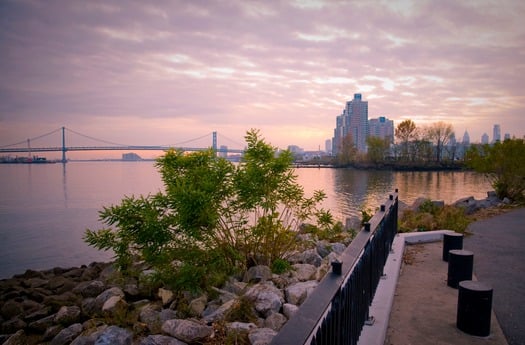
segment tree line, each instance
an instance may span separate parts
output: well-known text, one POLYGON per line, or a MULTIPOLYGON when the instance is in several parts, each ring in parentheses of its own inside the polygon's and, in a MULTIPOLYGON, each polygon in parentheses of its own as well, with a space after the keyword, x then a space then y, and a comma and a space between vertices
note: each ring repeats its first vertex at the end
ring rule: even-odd
POLYGON ((367 141, 367 153, 359 153, 350 134, 344 137, 339 147, 339 151, 335 159, 335 163, 340 166, 359 164, 363 164, 382 165, 386 164, 393 165, 403 165, 420 166, 449 164, 458 160, 458 148, 453 139, 455 135, 451 124, 440 121, 427 126, 418 127, 412 120, 408 119, 403 121, 396 126, 394 134, 396 141, 392 144, 394 138, 389 137, 383 138, 372 136, 368 136, 367 141))

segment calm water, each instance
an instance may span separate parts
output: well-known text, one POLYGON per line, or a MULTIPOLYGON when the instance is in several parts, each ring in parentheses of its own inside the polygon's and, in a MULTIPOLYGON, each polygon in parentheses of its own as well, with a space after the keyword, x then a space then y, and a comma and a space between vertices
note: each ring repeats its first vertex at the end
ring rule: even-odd
MULTIPOLYGON (((163 189, 160 177, 152 162, 71 162, 67 164, 17 165, 0 164, 0 278, 5 278, 29 269, 44 269, 60 266, 64 267, 77 266, 95 261, 106 261, 111 259, 111 254, 98 251, 84 244, 82 237, 86 228, 97 229, 103 225, 98 222, 98 212, 102 207, 118 203, 125 196, 154 193, 163 189)), ((468 172, 398 172, 303 168, 297 170, 298 179, 309 196, 316 189, 323 189, 328 194, 323 207, 331 209, 337 220, 344 221, 347 216, 358 215, 362 207, 374 209, 380 205, 395 188, 399 189, 400 200, 409 203, 421 196, 442 200, 449 203, 465 196, 484 198, 491 187, 482 176, 468 172)))

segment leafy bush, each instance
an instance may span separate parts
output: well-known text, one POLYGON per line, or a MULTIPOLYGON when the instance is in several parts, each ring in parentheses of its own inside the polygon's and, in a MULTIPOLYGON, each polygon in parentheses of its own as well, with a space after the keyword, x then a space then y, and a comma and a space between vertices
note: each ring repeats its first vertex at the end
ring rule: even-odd
POLYGON ((205 289, 210 286, 220 285, 228 275, 242 271, 251 265, 263 264, 268 265, 283 257, 298 245, 296 238, 298 226, 311 219, 325 231, 333 228, 333 218, 328 211, 318 210, 317 205, 326 197, 322 191, 315 191, 312 197, 305 197, 302 187, 298 184, 292 166, 292 155, 288 150, 276 155, 277 149, 262 141, 257 130, 250 130, 245 137, 247 146, 242 162, 237 166, 223 158, 218 157, 212 149, 188 154, 181 151, 170 150, 156 162, 166 190, 154 195, 126 198, 118 205, 103 208, 99 218, 109 227, 94 231, 87 228, 84 239, 88 244, 102 250, 114 250, 116 262, 123 271, 128 271, 134 261, 143 261, 152 266, 156 273, 156 279, 175 288, 188 289, 205 289))
POLYGON ((500 199, 507 197, 514 201, 525 201, 525 139, 508 139, 503 142, 497 142, 492 145, 472 146, 467 153, 466 160, 468 166, 478 172, 485 174, 490 181, 500 199))
POLYGON ((426 200, 418 207, 417 211, 411 210, 405 210, 400 218, 399 227, 399 232, 423 231, 440 230, 452 230, 457 232, 464 233, 472 220, 466 216, 464 208, 447 205, 443 207, 438 206, 430 200, 426 200))

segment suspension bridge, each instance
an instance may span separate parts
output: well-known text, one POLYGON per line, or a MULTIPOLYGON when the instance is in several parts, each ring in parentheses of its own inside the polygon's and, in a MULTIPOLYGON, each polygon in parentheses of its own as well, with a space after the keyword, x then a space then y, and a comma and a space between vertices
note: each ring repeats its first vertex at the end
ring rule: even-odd
MULTIPOLYGON (((174 149, 181 150, 185 152, 202 151, 211 148, 217 153, 221 153, 225 155, 229 153, 238 154, 242 154, 245 149, 232 149, 225 146, 218 147, 217 142, 217 132, 215 131, 206 135, 180 143, 171 145, 130 145, 120 144, 97 138, 80 133, 65 127, 61 127, 50 132, 12 144, 0 146, 0 154, 27 153, 30 158, 33 153, 54 152, 62 152, 62 157, 61 162, 66 164, 67 160, 66 153, 74 151, 165 151, 169 149, 174 149), (87 146, 68 146, 66 142, 66 133, 73 134, 89 139, 98 143, 103 143, 104 145, 87 146), (40 139, 54 135, 56 136, 60 132, 60 144, 55 146, 33 146, 34 142, 40 139), (202 139, 211 135, 211 145, 207 147, 200 147, 182 146, 192 142, 202 139)), ((239 146, 243 145, 235 143, 239 146)))

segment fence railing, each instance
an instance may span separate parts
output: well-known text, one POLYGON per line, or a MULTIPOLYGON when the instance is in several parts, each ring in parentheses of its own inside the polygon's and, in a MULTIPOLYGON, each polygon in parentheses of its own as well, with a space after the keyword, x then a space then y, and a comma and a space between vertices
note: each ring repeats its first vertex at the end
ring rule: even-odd
POLYGON ((356 345, 365 322, 370 321, 369 308, 382 275, 384 267, 397 231, 398 207, 397 188, 395 193, 390 195, 388 199, 356 236, 340 257, 340 262, 332 263, 333 270, 323 278, 315 290, 303 303, 293 317, 289 320, 272 340, 271 345, 356 345))

